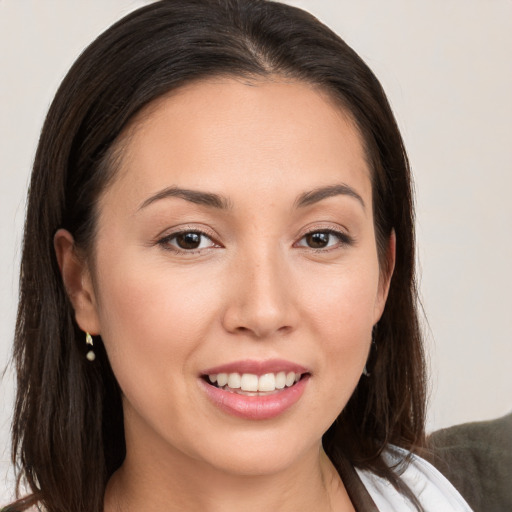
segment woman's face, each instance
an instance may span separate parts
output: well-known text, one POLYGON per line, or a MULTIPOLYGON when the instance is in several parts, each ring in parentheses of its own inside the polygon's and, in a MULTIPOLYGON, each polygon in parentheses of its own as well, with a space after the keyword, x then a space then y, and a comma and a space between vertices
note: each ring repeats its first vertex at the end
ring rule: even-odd
POLYGON ((191 84, 154 103, 139 119, 125 140, 119 173, 100 198, 93 278, 84 281, 89 293, 77 308, 77 320, 82 328, 101 335, 115 375, 122 389, 128 454, 164 455, 237 473, 258 474, 278 471, 319 450, 322 436, 346 404, 360 378, 369 351, 372 327, 382 314, 388 283, 380 278, 373 221, 370 174, 359 134, 346 114, 319 90, 301 83, 254 82, 220 79, 191 84))

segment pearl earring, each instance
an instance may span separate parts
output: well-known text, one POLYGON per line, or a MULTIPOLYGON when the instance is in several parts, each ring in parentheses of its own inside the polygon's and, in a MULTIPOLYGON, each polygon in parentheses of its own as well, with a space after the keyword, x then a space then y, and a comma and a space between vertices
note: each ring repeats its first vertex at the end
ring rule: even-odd
MULTIPOLYGON (((87 352, 86 357, 90 362, 94 361, 96 357, 95 353, 92 349, 87 352)), ((89 346, 93 347, 93 340, 91 335, 87 332, 86 333, 86 345, 91 345, 89 346)))

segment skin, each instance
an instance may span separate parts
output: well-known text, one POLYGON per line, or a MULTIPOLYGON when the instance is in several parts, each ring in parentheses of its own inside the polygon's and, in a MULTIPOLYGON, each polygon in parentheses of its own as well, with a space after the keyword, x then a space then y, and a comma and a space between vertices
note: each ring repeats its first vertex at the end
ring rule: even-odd
MULTIPOLYGON (((359 134, 349 117, 322 91, 304 83, 275 81, 244 82, 228 78, 205 81, 186 86, 161 99, 139 116, 125 135, 122 162, 116 178, 102 194, 92 267, 75 249, 71 234, 61 229, 54 240, 61 271, 81 329, 101 336, 122 391, 128 456, 108 485, 104 511, 157 510, 255 511, 268 510, 353 510, 345 488, 322 448, 321 437, 346 404, 362 373, 370 347, 372 328, 382 314, 390 281, 379 269, 373 220, 370 174, 359 134), (210 401, 199 384, 201 372, 210 367, 244 359, 263 360, 281 358, 307 367, 311 375, 300 400, 275 419, 249 420, 226 413, 210 401), (222 195, 230 207, 223 209, 197 204, 180 197, 151 198, 170 186, 222 195), (355 194, 340 193, 297 208, 297 199, 304 193, 341 183, 355 194), (179 252, 178 239, 171 235, 185 230, 204 231, 199 249, 179 252), (311 247, 310 232, 324 234, 325 247, 311 247)), ((388 257, 393 266, 394 242, 391 238, 388 257)))

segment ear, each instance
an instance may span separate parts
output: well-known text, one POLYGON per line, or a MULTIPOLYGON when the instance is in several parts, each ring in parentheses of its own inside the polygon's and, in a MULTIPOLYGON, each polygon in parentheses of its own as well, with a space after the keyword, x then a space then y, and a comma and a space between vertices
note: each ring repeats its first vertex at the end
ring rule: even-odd
POLYGON ((75 318, 78 325, 83 331, 95 335, 100 333, 99 320, 97 312, 97 303, 90 272, 88 266, 83 258, 77 252, 73 237, 66 229, 59 229, 54 236, 54 247, 60 271, 66 292, 71 302, 75 312, 75 318))
POLYGON ((380 270, 379 287, 376 300, 375 307, 374 325, 379 321, 383 313, 388 295, 392 276, 394 271, 396 258, 396 235, 393 229, 389 238, 386 252, 385 267, 380 270))

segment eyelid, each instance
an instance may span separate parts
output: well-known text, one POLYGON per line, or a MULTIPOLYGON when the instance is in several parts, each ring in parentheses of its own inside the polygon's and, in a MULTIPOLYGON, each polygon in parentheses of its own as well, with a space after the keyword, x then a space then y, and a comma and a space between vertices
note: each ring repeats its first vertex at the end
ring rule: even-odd
POLYGON ((169 251, 179 254, 191 255, 214 248, 219 248, 223 246, 217 240, 216 234, 211 230, 203 226, 199 227, 195 226, 187 225, 164 231, 164 232, 156 237, 155 244, 160 246, 169 251), (173 239, 181 234, 185 234, 186 233, 196 233, 209 239, 212 243, 211 247, 192 249, 182 249, 169 243, 173 239))
POLYGON ((355 241, 354 237, 348 233, 348 230, 338 226, 335 227, 331 224, 321 224, 319 225, 309 226, 301 231, 293 245, 296 245, 308 235, 319 232, 320 233, 328 233, 337 236, 339 240, 339 244, 325 248, 313 248, 305 246, 298 246, 298 247, 318 252, 325 252, 345 246, 352 245, 355 241))
POLYGON ((308 234, 319 231, 329 231, 343 235, 348 237, 352 237, 349 233, 349 229, 337 223, 330 221, 321 221, 312 223, 300 229, 296 236, 296 240, 308 234))

